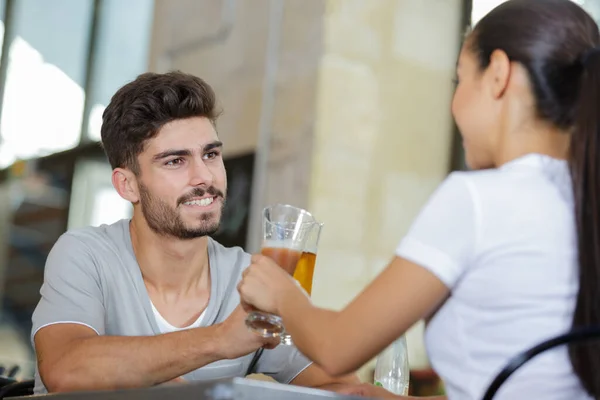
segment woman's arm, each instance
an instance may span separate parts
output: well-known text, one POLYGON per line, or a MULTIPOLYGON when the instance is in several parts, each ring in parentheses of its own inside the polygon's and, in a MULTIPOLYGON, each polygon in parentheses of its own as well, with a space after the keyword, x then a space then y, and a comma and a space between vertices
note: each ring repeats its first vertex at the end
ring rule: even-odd
POLYGON ((259 309, 281 315, 287 332, 292 335, 294 343, 300 351, 323 368, 329 374, 335 376, 353 372, 375 356, 420 319, 428 317, 449 296, 449 290, 435 275, 419 265, 396 256, 384 271, 356 298, 342 311, 336 312, 315 307, 290 276, 267 257, 254 256, 252 265, 245 271, 243 280, 239 286, 242 301, 259 309))

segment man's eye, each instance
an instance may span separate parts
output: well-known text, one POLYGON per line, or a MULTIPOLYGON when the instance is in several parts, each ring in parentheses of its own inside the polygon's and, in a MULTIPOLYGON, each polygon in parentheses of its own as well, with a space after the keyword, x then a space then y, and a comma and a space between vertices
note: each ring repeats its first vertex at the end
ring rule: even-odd
POLYGON ((210 159, 208 160, 218 157, 219 153, 215 151, 213 151, 205 154, 204 157, 206 159, 210 159))
POLYGON ((165 165, 169 166, 173 166, 178 165, 184 162, 182 158, 177 158, 175 159, 171 160, 165 163, 165 165))

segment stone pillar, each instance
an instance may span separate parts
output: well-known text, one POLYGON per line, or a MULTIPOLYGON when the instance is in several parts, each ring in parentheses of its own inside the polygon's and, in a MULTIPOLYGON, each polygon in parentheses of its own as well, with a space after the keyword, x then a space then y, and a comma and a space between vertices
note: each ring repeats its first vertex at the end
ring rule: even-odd
POLYGON ((256 150, 255 201, 252 205, 248 250, 258 251, 261 210, 266 204, 281 202, 307 208, 313 131, 316 114, 315 101, 320 59, 322 52, 322 25, 325 3, 321 1, 289 0, 156 0, 155 20, 150 62, 150 70, 164 72, 175 69, 195 74, 203 78, 213 86, 225 112, 218 122, 219 134, 225 144, 225 156, 232 156, 256 150))
MULTIPOLYGON (((317 304, 336 309, 343 307, 371 281, 391 259, 395 248, 426 199, 449 171, 452 127, 450 108, 454 70, 460 42, 462 0, 156 0, 155 22, 150 64, 150 70, 179 69, 202 77, 213 85, 225 110, 218 127, 228 156, 263 149, 260 196, 252 211, 258 214, 263 205, 275 202, 286 202, 306 207, 325 223, 315 274, 314 299, 317 304)), ((422 342, 422 326, 418 325, 408 333, 411 366, 415 368, 425 367, 427 363, 422 342)), ((251 251, 257 249, 255 241, 247 246, 251 251)))
MULTIPOLYGON (((448 173, 452 133, 450 103, 453 90, 452 81, 460 43, 460 24, 462 5, 461 0, 328 0, 324 22, 324 48, 320 68, 309 207, 325 224, 320 245, 313 297, 318 304, 336 309, 341 308, 353 298, 388 264, 398 243, 427 198, 448 173)), ((427 361, 422 342, 422 324, 418 325, 408 333, 411 368, 427 367, 427 361)))

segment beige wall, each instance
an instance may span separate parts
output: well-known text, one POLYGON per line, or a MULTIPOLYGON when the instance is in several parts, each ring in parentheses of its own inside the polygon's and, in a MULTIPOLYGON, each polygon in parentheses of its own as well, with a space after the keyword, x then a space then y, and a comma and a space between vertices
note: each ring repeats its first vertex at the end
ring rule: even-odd
MULTIPOLYGON (((309 208, 325 222, 315 279, 314 299, 319 304, 337 309, 348 303, 390 261, 396 246, 427 197, 448 173, 452 125, 449 109, 456 56, 459 46, 461 1, 413 0, 328 0, 324 24, 325 44, 320 71, 309 208)), ((408 335, 411 366, 417 368, 426 366, 427 362, 422 343, 422 328, 419 324, 408 335)))
POLYGON ((195 74, 201 77, 211 84, 217 93, 224 112, 219 124, 219 132, 225 144, 228 154, 233 155, 254 150, 257 142, 261 100, 262 81, 265 70, 265 58, 268 23, 268 0, 234 1, 230 12, 227 7, 228 0, 156 0, 155 17, 150 54, 150 70, 160 72, 176 69, 195 74))
MULTIPOLYGON (((288 0, 157 0, 149 69, 162 72, 173 69, 193 73, 207 80, 214 88, 225 111, 218 123, 219 133, 225 144, 226 155, 230 156, 257 150, 257 170, 251 226, 251 232, 260 232, 260 211, 267 203, 282 202, 307 207, 313 130, 316 110, 314 106, 320 58, 322 53, 322 21, 325 3, 321 1, 288 0)), ((258 250, 259 238, 252 234, 249 251, 258 250)))
MULTIPOLYGON (((174 0, 157 0, 150 68, 157 71, 179 69, 201 76, 214 86, 225 111, 218 130, 230 155, 259 148, 259 166, 265 166, 259 178, 258 202, 253 206, 255 215, 265 204, 281 201, 307 207, 326 223, 319 252, 314 292, 315 303, 338 310, 357 294, 391 259, 395 247, 426 198, 448 172, 452 124, 449 112, 454 65, 459 44, 461 0, 174 0)), ((412 367, 427 365, 421 339, 422 334, 418 326, 408 335, 412 367)))

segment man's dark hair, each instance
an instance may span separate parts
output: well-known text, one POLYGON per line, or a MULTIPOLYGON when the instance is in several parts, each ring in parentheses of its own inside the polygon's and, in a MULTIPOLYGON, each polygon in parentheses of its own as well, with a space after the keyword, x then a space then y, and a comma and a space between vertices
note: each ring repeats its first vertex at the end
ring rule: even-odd
POLYGON ((137 156, 143 151, 146 141, 156 136, 161 128, 166 124, 174 120, 196 117, 207 117, 214 125, 219 115, 216 104, 215 94, 211 86, 201 79, 192 75, 180 72, 170 72, 165 74, 149 73, 144 73, 118 90, 103 113, 103 121, 101 129, 102 144, 112 168, 128 168, 138 175, 139 171, 137 156))

